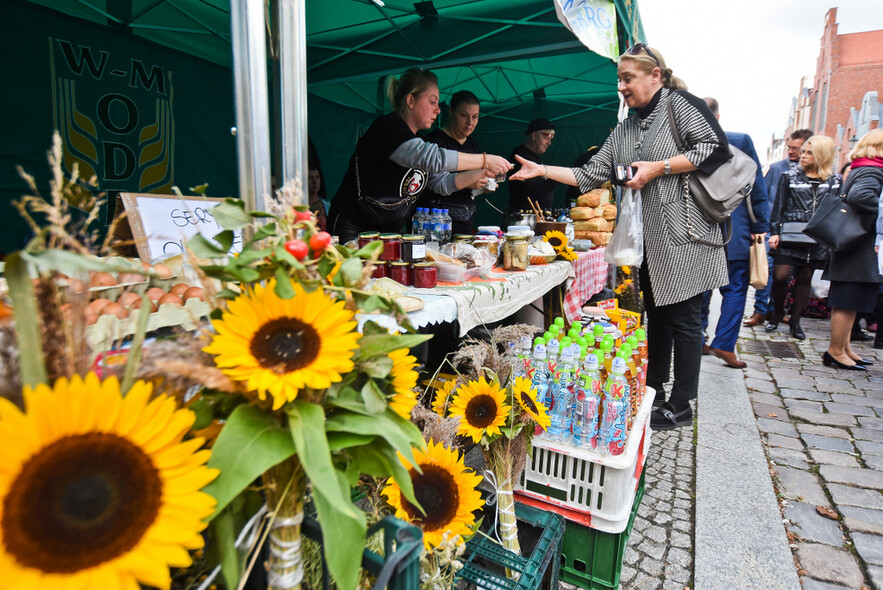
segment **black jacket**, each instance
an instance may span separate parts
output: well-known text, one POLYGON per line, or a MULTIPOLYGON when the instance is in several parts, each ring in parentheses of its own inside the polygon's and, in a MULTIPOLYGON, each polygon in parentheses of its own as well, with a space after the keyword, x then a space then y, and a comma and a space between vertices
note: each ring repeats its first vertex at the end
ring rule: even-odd
MULTIPOLYGON (((873 224, 868 223, 871 228, 855 249, 843 253, 833 252, 823 275, 824 279, 842 282, 881 283, 883 279, 878 270, 877 255, 874 250, 876 234, 873 224)), ((844 190, 847 202, 870 217, 876 219, 881 191, 883 187, 883 169, 872 166, 861 166, 850 171, 844 184, 844 190)))
MULTIPOLYGON (((808 178, 802 169, 798 168, 782 175, 778 189, 776 202, 771 215, 770 235, 781 235, 783 222, 808 222, 825 196, 830 193, 839 195, 841 191, 842 177, 835 173, 823 181, 808 178)), ((814 260, 825 260, 828 255, 828 247, 818 244, 809 246, 793 245, 787 246, 779 244, 778 253, 807 261, 814 260)))

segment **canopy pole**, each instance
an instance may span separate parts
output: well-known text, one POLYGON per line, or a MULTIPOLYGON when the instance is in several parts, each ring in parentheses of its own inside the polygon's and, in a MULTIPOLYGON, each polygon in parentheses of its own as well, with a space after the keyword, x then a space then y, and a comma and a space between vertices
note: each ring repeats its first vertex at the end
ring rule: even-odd
POLYGON ((265 211, 264 195, 272 195, 266 48, 264 0, 231 0, 231 41, 233 53, 233 67, 236 103, 237 140, 240 198, 244 200, 247 210, 265 211))
POLYGON ((278 31, 280 58, 281 118, 282 161, 283 184, 293 183, 299 190, 295 191, 296 204, 307 205, 308 151, 307 95, 306 57, 306 24, 304 0, 279 0, 279 11, 280 19, 278 31))

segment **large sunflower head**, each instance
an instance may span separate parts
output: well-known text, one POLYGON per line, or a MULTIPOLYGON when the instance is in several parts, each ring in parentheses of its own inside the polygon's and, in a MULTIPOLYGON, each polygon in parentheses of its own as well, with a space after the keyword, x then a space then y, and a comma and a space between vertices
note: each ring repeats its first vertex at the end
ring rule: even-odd
POLYGON ((564 233, 558 230, 554 230, 545 233, 543 237, 543 241, 547 242, 553 247, 556 252, 560 254, 567 245, 568 239, 564 233))
POLYGON ((512 388, 513 396, 517 401, 521 408, 544 430, 550 426, 551 419, 544 405, 537 400, 537 393, 535 389, 531 387, 531 381, 523 377, 517 377, 512 384, 512 388))
POLYGON ((409 470, 415 496, 425 513, 411 503, 404 497, 398 484, 391 478, 382 493, 395 510, 396 517, 413 523, 422 528, 424 533, 424 544, 427 549, 440 544, 445 539, 457 539, 458 543, 462 542, 462 536, 470 533, 475 520, 474 511, 481 508, 483 503, 477 487, 483 478, 465 466, 463 459, 456 450, 449 450, 440 443, 430 441, 425 452, 414 449, 415 462, 420 468, 420 472, 403 459, 403 463, 409 470))
POLYGON ((192 563, 187 550, 203 547, 204 518, 213 512, 216 501, 199 490, 217 476, 217 471, 204 466, 211 452, 199 450, 203 439, 181 440, 196 418, 190 410, 176 408, 176 401, 163 395, 150 401, 151 385, 137 381, 124 398, 115 377, 101 382, 92 372, 84 378, 58 379, 53 388, 43 385, 24 391, 26 413, 0 398, 0 560, 4 588, 115 588, 137 590, 140 583, 164 589, 170 588, 169 566, 186 567, 192 563))
POLYGON ((451 398, 456 388, 456 380, 450 379, 443 382, 442 386, 436 388, 435 396, 432 402, 432 410, 438 415, 443 417, 447 416, 449 410, 451 405, 451 398))
POLYGON ((408 349, 399 349, 391 352, 387 355, 394 362, 390 375, 391 384, 394 390, 393 396, 390 400, 390 405, 396 413, 406 419, 410 419, 412 410, 417 403, 417 394, 415 390, 419 374, 414 370, 417 366, 416 358, 408 354, 408 349))
POLYGON ((352 358, 360 336, 354 329, 353 313, 345 309, 343 301, 334 302, 321 288, 307 294, 299 283, 293 282, 294 297, 282 300, 275 292, 275 280, 270 280, 266 286, 257 285, 231 302, 221 319, 212 322, 217 333, 204 351, 216 355, 215 364, 231 379, 242 381, 263 400, 269 393, 273 400, 273 410, 279 409, 285 402, 294 400, 302 388, 325 389, 355 367, 352 358))
POLYGON ((460 387, 452 401, 450 413, 461 418, 459 430, 459 434, 466 436, 471 436, 474 442, 479 442, 485 433, 489 436, 501 434, 500 427, 506 423, 510 408, 506 403, 506 394, 497 384, 489 382, 482 376, 479 380, 468 382, 460 387))
POLYGON ((572 262, 576 261, 578 257, 574 250, 568 247, 564 247, 559 253, 565 260, 572 262))

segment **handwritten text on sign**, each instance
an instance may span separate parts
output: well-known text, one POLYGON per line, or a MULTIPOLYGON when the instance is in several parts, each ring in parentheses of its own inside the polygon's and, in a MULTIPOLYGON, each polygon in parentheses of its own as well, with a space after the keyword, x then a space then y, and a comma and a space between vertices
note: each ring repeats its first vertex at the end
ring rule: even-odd
POLYGON ((616 18, 616 10, 613 2, 608 0, 556 0, 555 4, 558 18, 580 41, 584 45, 597 54, 616 60, 618 56, 616 18))

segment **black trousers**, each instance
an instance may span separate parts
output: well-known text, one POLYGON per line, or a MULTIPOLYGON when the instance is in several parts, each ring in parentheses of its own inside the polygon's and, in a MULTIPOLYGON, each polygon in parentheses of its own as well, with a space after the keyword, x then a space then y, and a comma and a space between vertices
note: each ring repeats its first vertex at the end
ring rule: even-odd
POLYGON ((683 409, 697 396, 703 344, 701 317, 702 294, 698 294, 686 300, 669 305, 656 306, 653 297, 652 287, 645 261, 640 270, 640 281, 647 313, 648 363, 647 384, 660 391, 663 385, 669 381, 671 376, 672 355, 674 355, 674 379, 668 400, 678 410, 683 409))

